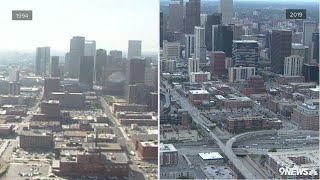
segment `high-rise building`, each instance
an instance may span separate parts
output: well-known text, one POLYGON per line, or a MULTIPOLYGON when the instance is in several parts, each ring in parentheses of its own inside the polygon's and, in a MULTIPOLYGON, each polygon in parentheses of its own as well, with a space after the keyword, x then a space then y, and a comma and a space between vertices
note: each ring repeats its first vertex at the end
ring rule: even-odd
POLYGON ((312 36, 312 41, 311 52, 312 50, 311 56, 312 54, 312 59, 314 62, 318 62, 319 64, 319 33, 313 33, 312 36))
POLYGON ((94 71, 94 56, 81 56, 80 59, 80 70, 79 79, 79 83, 87 88, 89 89, 87 90, 91 90, 93 89, 94 71))
POLYGON ((70 54, 68 51, 65 55, 65 57, 64 70, 63 69, 64 75, 65 73, 68 77, 69 75, 68 76, 69 72, 70 60, 70 54))
POLYGON ((60 90, 60 78, 54 77, 50 77, 52 78, 45 78, 44 81, 44 98, 47 99, 49 98, 52 92, 59 92, 60 90))
POLYGON ((80 57, 83 56, 84 56, 85 46, 85 37, 75 36, 70 40, 70 49, 69 54, 70 52, 69 72, 69 77, 72 78, 79 78, 80 66, 80 57))
POLYGON ((151 93, 154 89, 153 87, 147 84, 143 83, 136 83, 138 84, 130 85, 129 84, 128 97, 128 103, 131 104, 140 104, 147 105, 148 101, 148 98, 150 98, 150 91, 151 93))
POLYGON ((96 81, 95 77, 96 71, 96 41, 92 40, 85 40, 85 43, 84 56, 93 56, 94 58, 94 81, 96 81))
POLYGON ((293 32, 292 37, 292 43, 294 43, 301 44, 302 42, 303 32, 293 32))
POLYGON ((116 50, 111 50, 109 53, 109 55, 113 57, 115 59, 122 59, 122 51, 116 50))
POLYGON ((193 57, 188 59, 188 73, 190 74, 192 72, 198 72, 200 71, 199 64, 200 63, 198 58, 195 58, 193 55, 193 57))
POLYGON ((208 16, 208 14, 200 14, 200 25, 201 27, 205 27, 208 16))
POLYGON ((186 7, 185 24, 185 34, 193 34, 194 32, 194 27, 196 26, 200 26, 200 0, 189 0, 189 2, 186 2, 186 7))
POLYGON ((162 49, 163 45, 164 32, 164 28, 163 30, 164 27, 163 14, 163 13, 164 12, 160 12, 160 38, 159 36, 160 40, 160 46, 162 49))
POLYGON ((195 56, 196 60, 198 58, 201 64, 207 63, 206 62, 206 54, 205 37, 205 29, 204 27, 196 26, 194 29, 194 37, 195 39, 194 44, 195 56))
POLYGON ((290 55, 292 56, 285 57, 284 66, 284 75, 287 76, 298 76, 302 75, 302 66, 304 61, 304 57, 302 57, 298 55, 290 55))
POLYGON ((35 73, 36 75, 45 76, 49 75, 48 74, 49 69, 48 69, 50 61, 50 47, 38 47, 36 50, 36 56, 35 73))
POLYGON ((313 63, 311 64, 303 64, 302 71, 303 76, 305 77, 305 81, 308 82, 317 82, 319 85, 319 64, 317 63, 313 63))
POLYGON ((304 21, 303 24, 303 44, 307 46, 311 47, 312 43, 312 35, 315 31, 316 33, 317 24, 316 22, 306 21, 304 21))
POLYGON ((176 32, 182 32, 183 30, 183 3, 181 3, 179 2, 184 0, 171 0, 169 6, 169 17, 168 21, 169 25, 169 31, 176 32))
POLYGON ((129 85, 139 83, 144 83, 145 81, 145 73, 146 61, 145 59, 141 59, 133 58, 128 60, 128 83, 129 85))
POLYGON ((129 40, 128 43, 128 59, 135 58, 141 58, 141 47, 142 41, 140 40, 129 40))
POLYGON ((256 67, 258 66, 259 56, 258 42, 253 40, 235 40, 233 41, 232 58, 232 66, 235 67, 243 66, 244 67, 256 67))
POLYGON ((232 50, 233 32, 231 26, 227 25, 213 25, 212 28, 212 51, 222 51, 226 53, 226 57, 231 58, 232 56, 232 50))
POLYGON ((225 68, 226 58, 225 53, 221 51, 213 51, 215 52, 211 52, 210 67, 211 65, 211 73, 215 75, 222 75, 226 73, 226 66, 225 68))
POLYGON ((84 55, 85 56, 95 56, 96 54, 96 41, 92 40, 85 40, 84 55))
POLYGON ((291 55, 292 34, 292 31, 290 30, 273 30, 271 36, 271 71, 278 74, 283 74, 284 70, 284 60, 285 58, 291 55))
POLYGON ((20 73, 19 68, 20 67, 16 66, 12 65, 14 66, 10 66, 8 72, 9 70, 9 76, 8 78, 9 82, 15 82, 19 81, 19 75, 20 73))
POLYGON ((20 83, 16 81, 14 82, 9 82, 9 91, 8 91, 10 95, 19 95, 20 93, 20 83))
POLYGON ((170 42, 164 41, 163 44, 163 57, 166 59, 179 59, 180 57, 180 43, 178 42, 170 42))
POLYGON ((60 77, 60 73, 59 62, 59 56, 52 56, 51 59, 51 77, 60 77))
POLYGON ((221 24, 222 18, 222 17, 221 13, 214 13, 212 14, 207 16, 207 18, 204 26, 205 28, 205 42, 206 48, 208 51, 212 51, 212 27, 213 25, 217 25, 221 24))
POLYGON ((95 80, 98 84, 102 84, 103 83, 104 75, 107 59, 107 51, 104 49, 97 49, 96 52, 95 73, 95 80))
POLYGON ((158 66, 153 65, 151 66, 147 66, 145 70, 145 84, 146 84, 154 88, 154 91, 157 91, 158 89, 158 66))
POLYGON ((241 40, 242 35, 244 35, 243 30, 243 25, 239 24, 231 24, 231 26, 233 33, 233 40, 241 40))
POLYGON ((308 46, 301 44, 292 43, 291 55, 297 55, 303 57, 304 57, 304 63, 309 63, 310 61, 310 48, 308 46))
POLYGON ((219 13, 222 13, 222 24, 230 24, 232 23, 233 13, 233 0, 220 0, 218 10, 219 13))
POLYGON ((185 58, 186 60, 192 57, 191 55, 194 54, 194 34, 186 34, 185 37, 185 58))

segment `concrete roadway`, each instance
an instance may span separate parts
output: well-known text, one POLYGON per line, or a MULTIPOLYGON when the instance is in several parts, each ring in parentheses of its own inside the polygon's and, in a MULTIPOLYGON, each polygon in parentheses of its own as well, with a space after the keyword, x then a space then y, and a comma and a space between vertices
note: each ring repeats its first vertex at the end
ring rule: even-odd
MULTIPOLYGON (((129 154, 132 150, 129 144, 129 139, 127 135, 124 131, 123 128, 112 114, 110 107, 106 101, 103 97, 99 97, 99 99, 103 108, 105 113, 106 113, 108 118, 109 118, 112 123, 112 124, 110 125, 115 127, 115 132, 114 132, 118 137, 118 143, 122 146, 126 148, 127 152, 127 154, 132 161, 134 158, 135 157, 129 154)), ((147 179, 136 164, 130 164, 131 173, 130 173, 128 178, 134 180, 142 180, 147 179)), ((136 163, 134 160, 133 163, 136 163)))

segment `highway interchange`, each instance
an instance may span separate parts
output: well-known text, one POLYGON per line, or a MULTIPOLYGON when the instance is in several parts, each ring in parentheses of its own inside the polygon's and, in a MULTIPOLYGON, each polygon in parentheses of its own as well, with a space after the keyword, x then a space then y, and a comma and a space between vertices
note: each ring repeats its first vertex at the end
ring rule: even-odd
MULTIPOLYGON (((271 147, 279 148, 279 151, 285 150, 297 150, 304 149, 308 148, 313 149, 319 145, 319 140, 307 140, 305 135, 304 140, 302 137, 289 135, 290 138, 283 136, 281 137, 277 136, 277 130, 268 130, 249 132, 240 134, 232 137, 224 144, 221 139, 207 124, 212 123, 193 105, 190 102, 186 97, 182 96, 173 88, 169 84, 162 76, 161 82, 165 87, 162 88, 169 89, 171 97, 181 106, 181 109, 187 110, 192 119, 192 122, 205 131, 210 138, 215 141, 220 150, 226 155, 229 160, 242 175, 247 179, 268 178, 268 176, 257 167, 255 163, 249 162, 252 166, 245 166, 242 158, 237 157, 234 151, 245 150, 246 153, 251 154, 266 154, 271 147), (236 145, 241 144, 241 146, 235 148, 237 149, 233 149, 234 144, 236 145), (265 137, 260 139, 256 139, 252 137, 259 137, 260 136, 265 137), (248 139, 250 137, 253 139, 248 139)), ((293 129, 297 131, 297 127, 286 121, 283 130, 288 130, 293 129)), ((301 131, 301 133, 314 134, 314 136, 318 136, 317 132, 313 131, 301 131)), ((276 115, 268 110, 263 108, 267 113, 272 115, 272 117, 276 117, 276 115)), ((234 88, 232 89, 237 92, 234 88)))

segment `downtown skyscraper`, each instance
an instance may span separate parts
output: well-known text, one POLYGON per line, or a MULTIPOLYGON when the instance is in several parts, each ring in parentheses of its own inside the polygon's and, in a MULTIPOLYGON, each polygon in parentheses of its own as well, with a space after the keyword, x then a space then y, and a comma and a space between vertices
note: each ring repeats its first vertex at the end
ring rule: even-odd
POLYGON ((129 40, 128 43, 128 59, 135 58, 140 58, 141 56, 141 47, 142 41, 140 40, 129 40))
POLYGON ((49 72, 50 58, 50 47, 38 47, 36 50, 36 55, 35 70, 35 74, 41 76, 47 76, 49 72))
POLYGON ((196 26, 200 26, 200 4, 201 4, 200 0, 189 0, 189 2, 186 2, 186 7, 185 24, 185 34, 193 34, 194 32, 194 27, 196 26))
POLYGON ((79 82, 82 86, 83 84, 84 89, 90 90, 90 92, 93 88, 94 74, 94 57, 92 56, 81 56, 80 59, 80 67, 79 82))
POLYGON ((69 70, 68 70, 70 79, 71 78, 79 78, 80 66, 80 57, 83 56, 84 56, 85 46, 85 38, 80 36, 74 36, 70 41, 69 61, 69 70))
POLYGON ((285 57, 287 57, 291 55, 292 35, 292 31, 290 30, 273 30, 271 36, 271 71, 278 74, 283 74, 284 72, 284 63, 285 57))
POLYGON ((196 26, 194 29, 194 44, 195 58, 199 60, 201 64, 205 64, 206 62, 206 54, 205 37, 205 29, 204 27, 196 26))
POLYGON ((107 51, 104 49, 97 49, 96 52, 95 70, 95 79, 96 83, 101 84, 103 84, 104 77, 106 69, 107 55, 107 51))
POLYGON ((218 12, 222 14, 222 24, 223 24, 227 25, 232 23, 233 13, 233 0, 220 0, 219 3, 219 5, 218 12))
POLYGON ((183 0, 171 0, 170 4, 169 5, 169 30, 173 32, 182 32, 183 30, 183 0))

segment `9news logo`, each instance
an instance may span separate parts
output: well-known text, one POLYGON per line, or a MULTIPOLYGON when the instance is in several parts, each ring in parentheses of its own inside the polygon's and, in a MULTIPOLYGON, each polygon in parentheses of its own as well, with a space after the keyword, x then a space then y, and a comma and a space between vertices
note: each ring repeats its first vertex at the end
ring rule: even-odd
POLYGON ((313 176, 317 176, 318 174, 318 172, 314 169, 303 168, 295 167, 290 168, 286 167, 282 167, 278 169, 280 170, 279 171, 281 175, 287 175, 291 176, 298 175, 303 175, 308 176, 306 175, 313 176))

